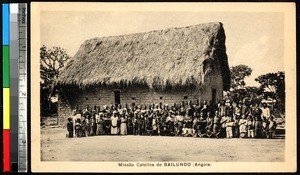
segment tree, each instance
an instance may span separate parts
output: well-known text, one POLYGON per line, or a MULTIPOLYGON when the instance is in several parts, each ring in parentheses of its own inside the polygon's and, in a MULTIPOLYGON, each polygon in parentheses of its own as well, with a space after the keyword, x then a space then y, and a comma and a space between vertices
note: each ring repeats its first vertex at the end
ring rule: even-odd
POLYGON ((67 53, 66 50, 60 47, 52 47, 51 49, 47 49, 47 47, 43 45, 40 49, 40 55, 41 65, 40 63, 41 79, 44 81, 41 83, 46 84, 52 84, 54 80, 54 78, 57 78, 60 71, 63 68, 66 61, 70 59, 70 57, 67 53))
POLYGON ((230 95, 230 99, 235 102, 246 101, 254 103, 255 103, 259 104, 262 98, 262 90, 261 92, 260 88, 253 86, 246 86, 243 88, 237 89, 231 92, 230 95))
POLYGON ((235 90, 239 89, 244 88, 246 84, 244 80, 245 80, 245 78, 251 75, 252 71, 252 69, 248 66, 240 64, 241 65, 234 66, 230 68, 230 74, 231 80, 230 87, 231 85, 231 90, 235 91, 235 90))
POLYGON ((282 71, 280 71, 276 73, 269 73, 261 75, 254 80, 260 83, 260 89, 263 90, 265 97, 265 98, 270 97, 276 100, 278 109, 282 112, 284 112, 285 104, 285 73, 282 71))
POLYGON ((51 107, 51 97, 57 94, 53 93, 52 94, 53 83, 56 77, 57 79, 59 74, 59 73, 64 66, 65 64, 71 57, 68 55, 66 50, 60 47, 53 47, 49 49, 44 45, 40 48, 40 75, 41 80, 40 84, 41 98, 41 106, 42 112, 47 113, 48 113, 51 107))

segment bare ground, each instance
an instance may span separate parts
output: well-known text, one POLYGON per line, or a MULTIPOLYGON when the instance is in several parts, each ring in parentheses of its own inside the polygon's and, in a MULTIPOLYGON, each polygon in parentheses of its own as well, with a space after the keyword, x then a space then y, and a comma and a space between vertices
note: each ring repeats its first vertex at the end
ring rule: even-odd
POLYGON ((224 162, 234 162, 238 161, 249 162, 275 162, 284 161, 285 139, 240 139, 236 138, 230 139, 189 138, 185 137, 144 136, 97 136, 81 138, 66 138, 66 130, 61 128, 48 128, 42 128, 41 143, 41 161, 119 161, 117 162, 125 161, 201 161, 224 162))

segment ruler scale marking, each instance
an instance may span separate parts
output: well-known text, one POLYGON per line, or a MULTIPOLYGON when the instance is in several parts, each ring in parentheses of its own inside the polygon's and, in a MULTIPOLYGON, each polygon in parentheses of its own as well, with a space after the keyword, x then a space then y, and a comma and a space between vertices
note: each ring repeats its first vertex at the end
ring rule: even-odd
POLYGON ((27 147, 28 149, 27 140, 27 71, 27 17, 27 4, 23 3, 19 4, 19 17, 18 15, 19 25, 19 103, 18 107, 19 112, 18 133, 18 150, 19 154, 18 161, 19 162, 18 167, 18 171, 21 172, 27 172, 27 147))

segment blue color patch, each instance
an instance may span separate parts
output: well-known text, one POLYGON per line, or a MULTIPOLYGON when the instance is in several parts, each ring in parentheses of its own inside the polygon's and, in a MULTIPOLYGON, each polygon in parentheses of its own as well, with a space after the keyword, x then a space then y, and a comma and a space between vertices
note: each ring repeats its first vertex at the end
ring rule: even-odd
POLYGON ((3 34, 2 32, 3 43, 1 44, 5 45, 9 45, 10 35, 10 28, 9 30, 10 22, 10 17, 9 8, 9 4, 2 4, 2 28, 3 34))

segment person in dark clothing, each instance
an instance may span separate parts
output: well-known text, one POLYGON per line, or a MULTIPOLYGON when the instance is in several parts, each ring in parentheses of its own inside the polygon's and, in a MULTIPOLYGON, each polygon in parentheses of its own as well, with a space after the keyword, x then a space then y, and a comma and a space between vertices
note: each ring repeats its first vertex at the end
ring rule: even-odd
POLYGON ((133 123, 133 135, 138 135, 138 125, 139 121, 138 123, 139 118, 138 120, 138 115, 136 111, 134 114, 134 115, 132 123, 133 123))
POLYGON ((75 135, 77 138, 81 137, 82 133, 81 135, 81 123, 80 125, 81 122, 79 118, 78 118, 75 123, 75 135))
POLYGON ((127 134, 129 135, 133 135, 133 123, 132 119, 129 114, 125 114, 125 115, 127 118, 127 134))
POLYGON ((67 133, 68 138, 73 138, 73 123, 72 118, 69 117, 68 120, 67 124, 67 128, 68 134, 67 133))
POLYGON ((206 135, 206 131, 205 129, 207 122, 206 123, 206 118, 204 118, 204 114, 201 110, 200 115, 200 116, 198 124, 198 136, 200 137, 204 137, 206 135))
POLYGON ((86 132, 86 119, 84 116, 82 121, 81 119, 81 125, 80 123, 81 131, 81 137, 86 137, 87 133, 86 132))
POLYGON ((152 115, 150 114, 149 116, 149 111, 146 116, 146 131, 147 135, 152 135, 152 115))
MULTIPOLYGON (((225 109, 225 115, 233 118, 234 116, 234 111, 235 113, 234 109, 235 110, 233 106, 232 101, 230 101, 229 104, 225 109)), ((221 115, 220 117, 222 117, 221 115)))
POLYGON ((142 113, 140 114, 139 115, 139 135, 144 135, 145 133, 145 121, 144 114, 142 113))
POLYGON ((261 115, 262 111, 261 110, 258 106, 258 104, 256 104, 252 107, 251 112, 251 113, 254 118, 254 134, 255 138, 261 138, 262 136, 262 120, 261 115))
POLYGON ((225 104, 225 100, 221 100, 223 101, 218 105, 218 113, 220 116, 221 117, 225 116, 226 112, 226 110, 230 110, 228 109, 229 105, 228 108, 225 104))
POLYGON ((201 111, 203 114, 203 118, 206 119, 207 117, 207 112, 210 111, 210 106, 208 105, 206 99, 205 101, 204 99, 203 104, 201 107, 201 111))

